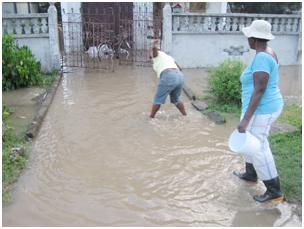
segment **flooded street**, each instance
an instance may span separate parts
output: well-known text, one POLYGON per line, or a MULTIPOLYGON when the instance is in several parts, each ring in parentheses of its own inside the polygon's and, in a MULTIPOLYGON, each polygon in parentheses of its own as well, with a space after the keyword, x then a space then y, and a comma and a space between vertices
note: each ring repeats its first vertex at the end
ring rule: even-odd
POLYGON ((140 68, 120 66, 113 72, 109 73, 86 69, 73 69, 65 74, 33 145, 28 168, 17 184, 12 194, 11 204, 3 209, 3 226, 301 226, 301 221, 292 213, 293 206, 287 203, 275 204, 259 204, 251 197, 264 191, 262 183, 248 184, 233 176, 231 171, 243 168, 243 159, 229 151, 227 141, 229 135, 235 127, 236 122, 229 122, 224 125, 216 125, 194 109, 184 94, 181 96, 189 116, 183 117, 174 106, 167 102, 152 121, 149 117, 152 101, 158 80, 150 68, 140 68))

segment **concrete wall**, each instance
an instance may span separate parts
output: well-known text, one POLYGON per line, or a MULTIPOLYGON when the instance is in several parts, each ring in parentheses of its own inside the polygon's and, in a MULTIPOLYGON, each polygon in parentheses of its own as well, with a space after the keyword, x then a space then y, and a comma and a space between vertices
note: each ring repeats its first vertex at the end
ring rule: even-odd
POLYGON ((30 8, 30 13, 38 13, 38 7, 37 3, 21 2, 15 2, 17 3, 9 2, 4 2, 6 3, 2 3, 2 14, 15 14, 15 8, 14 4, 16 4, 17 15, 18 14, 28 14, 29 12, 29 6, 30 8))
POLYGON ((82 30, 81 8, 81 2, 62 2, 61 4, 62 26, 63 31, 64 47, 64 51, 68 54, 74 52, 76 52, 83 51, 82 30))
POLYGON ((42 71, 46 72, 50 72, 52 70, 51 67, 51 57, 48 52, 42 51, 45 50, 50 50, 49 38, 47 37, 36 37, 34 43, 32 39, 22 38, 15 38, 15 42, 20 46, 24 46, 24 45, 29 47, 31 51, 34 55, 37 60, 40 61, 42 67, 42 71))
MULTIPOLYGON (((254 50, 249 50, 249 47, 247 39, 243 34, 207 34, 173 34, 171 55, 175 58, 182 67, 188 68, 205 67, 217 64, 228 58, 241 58, 247 64, 255 54, 254 50), (237 47, 239 46, 243 46, 244 53, 236 56, 229 55, 229 53, 224 51, 226 49, 231 49, 231 47, 237 47)), ((267 44, 274 49, 278 56, 279 61, 281 65, 290 65, 301 64, 301 57, 297 60, 298 44, 299 39, 297 35, 277 35, 275 39, 267 44)))
POLYGON ((207 2, 207 6, 206 13, 226 13, 227 11, 227 2, 207 2))
POLYGON ((151 47, 151 42, 152 40, 147 35, 154 36, 153 29, 152 30, 153 24, 153 2, 134 2, 133 5, 133 40, 135 45, 136 45, 135 49, 143 50, 147 48, 147 46, 151 47), (150 28, 151 32, 146 28, 150 28))
POLYGON ((247 39, 240 30, 250 25, 253 20, 262 19, 269 21, 272 25, 272 33, 277 37, 269 42, 269 46, 273 48, 277 54, 281 65, 300 65, 302 61, 302 48, 301 15, 273 15, 251 14, 227 14, 177 13, 171 14, 167 3, 164 8, 163 37, 163 50, 173 56, 183 68, 195 68, 206 67, 217 64, 228 58, 240 58, 247 64, 255 54, 254 50, 250 50, 247 39))
POLYGON ((15 42, 21 46, 25 45, 29 47, 36 58, 41 64, 42 70, 45 72, 50 72, 55 69, 60 69, 60 59, 59 44, 58 35, 57 12, 56 8, 53 3, 51 3, 47 13, 37 14, 39 13, 29 14, 6 14, 2 16, 2 25, 3 33, 12 34, 15 40, 15 42))

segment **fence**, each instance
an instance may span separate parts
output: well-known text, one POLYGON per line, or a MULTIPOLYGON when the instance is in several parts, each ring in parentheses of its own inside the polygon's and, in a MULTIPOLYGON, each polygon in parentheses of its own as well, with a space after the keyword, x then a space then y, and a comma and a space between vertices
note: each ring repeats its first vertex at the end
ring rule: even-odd
POLYGON ((21 14, 3 15, 2 18, 2 24, 3 32, 9 34, 13 35, 16 43, 21 46, 25 45, 29 47, 34 55, 41 64, 43 71, 48 72, 52 71, 54 69, 60 69, 60 58, 58 37, 57 18, 57 11, 54 5, 52 3, 48 9, 48 13, 35 14, 31 14, 19 15, 21 14))
POLYGON ((250 25, 253 20, 258 19, 263 19, 269 22, 272 26, 272 32, 277 38, 269 42, 269 46, 275 50, 278 56, 281 65, 296 65, 301 64, 301 37, 302 33, 301 28, 301 15, 280 15, 258 14, 213 14, 191 13, 171 13, 171 10, 166 9, 167 4, 164 9, 164 26, 163 31, 164 35, 163 42, 163 46, 165 51, 170 53, 182 66, 191 68, 198 67, 206 67, 211 65, 215 65, 230 57, 237 58, 241 57, 247 64, 252 58, 255 52, 249 49, 247 38, 242 34, 241 29, 250 25))

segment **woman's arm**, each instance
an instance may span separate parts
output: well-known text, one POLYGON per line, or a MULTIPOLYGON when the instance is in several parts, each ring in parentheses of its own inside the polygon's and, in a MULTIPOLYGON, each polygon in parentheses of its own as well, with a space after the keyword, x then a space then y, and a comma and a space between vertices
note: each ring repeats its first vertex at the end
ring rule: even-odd
POLYGON ((255 111, 259 104, 260 100, 266 89, 269 77, 269 74, 265 72, 256 72, 253 74, 254 82, 254 91, 251 98, 248 108, 243 117, 237 128, 240 133, 244 133, 255 111))
POLYGON ((179 69, 181 72, 182 70, 182 69, 177 63, 176 61, 175 63, 179 69))
POLYGON ((156 40, 153 42, 153 46, 149 51, 150 59, 157 57, 158 53, 158 49, 159 50, 156 46, 156 45, 158 42, 158 40, 156 40))

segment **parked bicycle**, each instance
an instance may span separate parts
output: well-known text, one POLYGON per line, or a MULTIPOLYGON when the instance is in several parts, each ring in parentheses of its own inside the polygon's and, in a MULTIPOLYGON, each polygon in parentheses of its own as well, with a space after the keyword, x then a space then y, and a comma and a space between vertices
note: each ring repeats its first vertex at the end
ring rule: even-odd
POLYGON ((125 57, 127 59, 129 58, 131 47, 130 43, 128 41, 128 35, 124 32, 120 34, 119 33, 114 44, 114 48, 116 57, 118 59, 122 57, 125 57))

